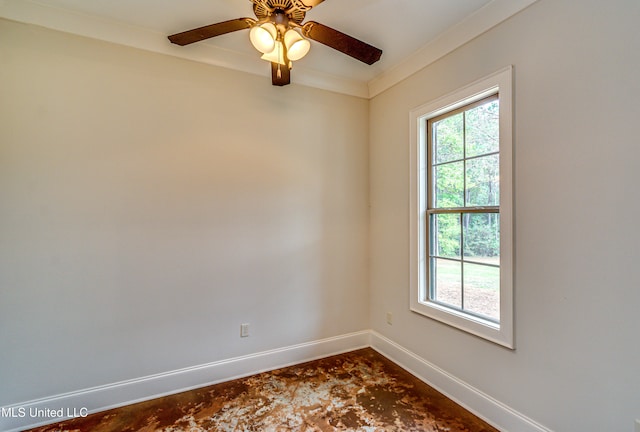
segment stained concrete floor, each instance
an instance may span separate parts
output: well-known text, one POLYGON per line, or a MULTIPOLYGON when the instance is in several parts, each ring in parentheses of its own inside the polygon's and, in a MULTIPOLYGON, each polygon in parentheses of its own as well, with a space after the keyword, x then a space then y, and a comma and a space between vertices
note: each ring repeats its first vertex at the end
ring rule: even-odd
POLYGON ((367 348, 302 364, 123 407, 35 429, 32 432, 94 431, 98 432, 155 431, 171 432, 184 431, 368 431, 496 432, 495 429, 370 348, 367 348))

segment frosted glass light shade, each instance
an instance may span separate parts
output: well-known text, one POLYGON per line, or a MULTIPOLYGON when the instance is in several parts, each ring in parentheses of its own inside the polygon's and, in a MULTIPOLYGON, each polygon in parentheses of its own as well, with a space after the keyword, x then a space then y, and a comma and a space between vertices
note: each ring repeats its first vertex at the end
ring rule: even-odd
POLYGON ((277 36, 277 29, 273 23, 268 22, 261 25, 252 27, 250 34, 250 41, 256 49, 264 54, 272 52, 274 49, 277 36))
POLYGON ((287 64, 284 57, 284 50, 283 43, 279 41, 275 41, 275 48, 271 52, 263 54, 261 57, 261 59, 280 64, 286 66, 287 64))
POLYGON ((290 29, 285 33, 284 38, 284 42, 287 49, 287 56, 290 60, 294 61, 298 60, 302 58, 309 52, 310 48, 310 42, 297 32, 296 30, 290 29))

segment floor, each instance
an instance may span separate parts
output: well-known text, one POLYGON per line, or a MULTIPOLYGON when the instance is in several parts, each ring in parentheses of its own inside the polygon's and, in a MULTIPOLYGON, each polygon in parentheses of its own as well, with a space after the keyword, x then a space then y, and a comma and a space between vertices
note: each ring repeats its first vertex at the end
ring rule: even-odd
POLYGON ((182 431, 382 431, 493 432, 498 431, 370 348, 331 357, 132 405, 34 429, 33 432, 92 431, 102 432, 153 431, 173 432, 182 431))

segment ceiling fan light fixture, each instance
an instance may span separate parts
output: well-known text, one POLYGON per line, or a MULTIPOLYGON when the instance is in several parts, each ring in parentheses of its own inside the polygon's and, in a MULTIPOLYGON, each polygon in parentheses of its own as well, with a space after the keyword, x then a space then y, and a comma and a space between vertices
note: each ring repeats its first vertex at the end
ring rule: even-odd
POLYGON ((286 67, 288 63, 285 59, 284 54, 284 47, 281 41, 275 41, 275 47, 272 51, 268 53, 264 53, 261 57, 261 59, 266 60, 273 63, 277 63, 286 67))
POLYGON ((295 61, 299 60, 305 56, 309 52, 310 48, 310 42, 297 32, 293 29, 289 29, 284 36, 284 43, 287 49, 287 56, 290 60, 295 61))
POLYGON ((277 33, 276 26, 270 22, 265 23, 252 27, 250 33, 250 40, 253 46, 259 51, 264 54, 271 53, 274 49, 276 45, 277 33))

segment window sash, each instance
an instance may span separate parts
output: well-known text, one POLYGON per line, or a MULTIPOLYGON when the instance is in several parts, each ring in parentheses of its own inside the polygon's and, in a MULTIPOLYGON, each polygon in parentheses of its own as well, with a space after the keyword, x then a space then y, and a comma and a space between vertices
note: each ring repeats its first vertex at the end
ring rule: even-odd
MULTIPOLYGON (((500 150, 484 154, 467 157, 466 152, 466 116, 463 116, 463 123, 462 127, 463 139, 463 154, 462 158, 439 163, 434 163, 433 124, 445 119, 470 110, 477 107, 499 99, 499 93, 495 93, 476 101, 462 106, 451 111, 448 111, 438 116, 424 120, 426 124, 426 158, 427 174, 426 178, 427 204, 427 211, 429 212, 436 209, 435 204, 435 195, 436 183, 434 173, 434 167, 440 166, 456 162, 463 162, 466 166, 466 162, 483 157, 494 155, 500 155, 500 150)), ((466 206, 466 199, 463 195, 464 203, 464 207, 459 207, 453 208, 443 207, 437 208, 438 210, 451 209, 470 209, 495 208, 499 210, 499 206, 466 206)), ((466 168, 463 177, 463 192, 466 192, 466 168)))
POLYGON ((465 302, 465 264, 501 269, 501 265, 479 261, 465 255, 465 243, 464 230, 462 227, 462 219, 464 214, 500 214, 498 206, 490 209, 472 208, 444 209, 434 209, 427 212, 427 229, 425 230, 426 260, 424 269, 427 286, 421 301, 429 302, 437 304, 445 308, 455 310, 463 314, 472 316, 499 325, 500 319, 496 319, 488 315, 476 312, 466 307, 465 302), (460 253, 458 257, 440 255, 436 249, 433 240, 436 235, 435 222, 433 216, 442 214, 455 214, 460 216, 461 227, 460 246, 460 253), (432 265, 435 260, 441 260, 460 263, 460 307, 437 299, 437 293, 438 285, 436 279, 436 272, 432 265))

